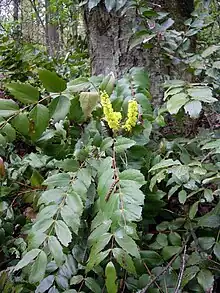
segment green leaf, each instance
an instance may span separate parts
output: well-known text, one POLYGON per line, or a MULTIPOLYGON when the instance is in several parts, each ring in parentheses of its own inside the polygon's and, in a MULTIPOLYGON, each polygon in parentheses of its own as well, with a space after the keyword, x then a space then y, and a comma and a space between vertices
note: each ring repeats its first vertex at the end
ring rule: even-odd
POLYGON ((81 275, 76 275, 78 276, 73 276, 70 280, 70 285, 75 285, 81 283, 84 279, 85 278, 81 275))
POLYGON ((167 246, 168 246, 168 244, 167 235, 163 234, 164 233, 159 233, 156 238, 156 242, 160 244, 160 246, 164 247, 167 246))
POLYGON ((215 244, 214 248, 213 252, 214 250, 214 253, 218 260, 220 260, 220 243, 219 242, 215 244))
POLYGON ((188 115, 192 118, 198 118, 202 109, 202 105, 200 101, 193 100, 195 101, 191 101, 186 104, 185 105, 184 107, 186 115, 187 114, 190 114, 188 115))
POLYGON ((103 234, 99 237, 97 238, 96 242, 94 242, 91 250, 90 255, 95 255, 99 253, 102 249, 104 249, 107 244, 108 244, 112 237, 112 234, 108 233, 105 233, 103 234))
POLYGON ((28 238, 28 242, 29 248, 33 249, 34 248, 38 248, 45 240, 47 236, 45 233, 39 232, 34 232, 36 233, 31 232, 30 234, 29 232, 28 238))
POLYGON ((133 140, 120 136, 119 135, 116 139, 115 144, 115 149, 116 153, 122 153, 124 152, 131 147, 137 143, 133 140))
POLYGON ((80 77, 70 81, 67 86, 67 90, 65 91, 72 93, 84 91, 89 88, 90 84, 89 80, 87 80, 89 79, 84 77, 80 77))
POLYGON ((93 9, 95 7, 99 4, 101 0, 89 0, 88 2, 88 6, 89 10, 93 9))
POLYGON ((8 117, 12 115, 18 111, 19 109, 19 107, 13 100, 9 99, 0 99, 0 116, 3 117, 7 118, 8 117))
POLYGON ((203 51, 201 55, 203 58, 206 58, 217 51, 220 50, 220 46, 212 45, 210 46, 203 51))
POLYGON ((15 266, 14 271, 16 271, 20 269, 21 269, 26 266, 34 260, 38 255, 41 251, 40 249, 32 249, 32 250, 26 253, 23 258, 19 261, 17 265, 15 266))
POLYGON ((1 129, 1 134, 4 134, 5 138, 6 136, 7 142, 13 142, 16 138, 16 132, 14 128, 8 123, 1 129))
POLYGON ((32 139, 34 140, 38 139, 45 130, 47 128, 49 121, 49 113, 48 108, 41 104, 38 104, 32 109, 29 115, 31 126, 29 129, 29 133, 32 139))
POLYGON ((60 243, 55 236, 49 236, 48 239, 48 246, 51 253, 56 263, 59 267, 63 264, 64 260, 64 256, 61 244, 60 243))
POLYGON ((178 199, 181 204, 185 204, 187 198, 187 194, 185 190, 181 190, 178 194, 178 199))
POLYGON ((42 233, 49 229, 54 222, 54 220, 50 218, 48 219, 44 219, 44 218, 35 222, 32 228, 34 232, 36 231, 40 233, 42 233))
POLYGON ((198 273, 197 278, 198 282, 201 286, 205 292, 210 292, 212 288, 213 290, 214 281, 214 277, 211 272, 212 271, 210 271, 206 269, 203 269, 198 273))
POLYGON ((38 71, 40 80, 43 84, 44 87, 48 92, 59 93, 63 92, 66 88, 66 82, 61 78, 54 72, 49 71, 45 69, 43 69, 38 71))
POLYGON ((163 263, 163 259, 162 258, 157 252, 149 250, 144 250, 146 251, 141 251, 140 254, 143 261, 149 265, 153 267, 156 266, 158 266, 163 263))
POLYGON ((198 100, 203 102, 212 103, 218 100, 212 96, 212 90, 208 87, 196 87, 194 88, 190 88, 187 90, 189 95, 195 100, 198 100))
POLYGON ((102 291, 99 285, 93 278, 89 277, 85 278, 85 284, 92 292, 97 293, 102 293, 102 291))
POLYGON ((51 187, 66 186, 68 186, 70 182, 71 179, 69 174, 67 173, 58 173, 60 174, 56 174, 49 177, 42 183, 45 185, 47 185, 51 187))
POLYGON ((167 105, 167 110, 168 110, 170 114, 177 114, 181 107, 185 105, 188 100, 187 95, 184 93, 179 93, 175 95, 174 95, 168 100, 167 105))
POLYGON ((61 215, 66 224, 70 227, 71 227, 72 231, 76 234, 78 234, 78 230, 80 226, 80 219, 79 215, 74 212, 69 206, 66 205, 61 208, 61 215))
POLYGON ((181 237, 178 233, 174 232, 172 232, 168 235, 168 239, 171 244, 175 246, 181 246, 182 240, 181 242, 181 237))
POLYGON ((189 282, 190 281, 194 278, 199 271, 200 270, 198 266, 191 266, 187 268, 186 268, 184 272, 183 277, 181 284, 181 286, 182 288, 186 286, 189 282))
POLYGON ((127 0, 117 0, 116 3, 116 11, 117 11, 124 7, 127 2, 127 0))
POLYGON ((35 293, 43 293, 47 291, 52 285, 54 281, 55 278, 54 275, 51 275, 47 276, 45 279, 44 278, 36 289, 35 293))
POLYGON ((117 276, 115 268, 113 263, 111 262, 109 262, 106 266, 105 270, 105 274, 106 280, 105 278, 105 283, 107 290, 108 293, 117 293, 118 291, 118 287, 116 283, 117 279, 117 276))
POLYGON ((19 132, 24 135, 28 135, 29 131, 29 121, 26 113, 19 113, 16 117, 12 119, 11 123, 14 128, 19 132))
POLYGON ((88 263, 86 267, 86 273, 87 273, 95 267, 99 265, 108 255, 110 253, 111 249, 108 249, 108 250, 98 253, 99 254, 94 254, 90 255, 90 257, 88 263))
POLYGON ((35 187, 40 186, 41 186, 42 182, 43 182, 43 178, 39 172, 35 169, 34 169, 30 179, 31 185, 32 186, 37 186, 35 187))
POLYGON ((79 168, 79 162, 73 159, 64 159, 66 160, 56 162, 55 164, 57 167, 62 169, 67 172, 76 172, 79 168))
POLYGON ((102 223, 94 230, 93 231, 90 235, 88 239, 88 241, 92 244, 95 240, 96 242, 98 238, 105 233, 107 233, 111 225, 112 221, 111 220, 107 220, 102 223))
POLYGON ((181 247, 177 246, 167 246, 163 248, 162 251, 162 255, 164 259, 164 260, 168 260, 173 256, 177 254, 181 251, 181 247))
POLYGON ((173 161, 172 159, 166 159, 162 160, 151 168, 149 171, 150 172, 155 171, 159 169, 165 168, 176 165, 181 165, 180 161, 178 160, 173 161))
POLYGON ((208 250, 212 248, 212 247, 215 243, 215 238, 213 237, 200 237, 198 238, 198 242, 199 246, 203 249, 201 250, 208 250))
POLYGON ((136 275, 136 271, 132 258, 122 249, 118 248, 114 248, 112 251, 114 257, 122 268, 123 268, 128 272, 134 275, 136 275))
POLYGON ((69 99, 69 98, 66 97, 61 95, 62 96, 57 97, 54 99, 52 101, 49 106, 49 111, 50 115, 54 120, 54 122, 57 122, 61 120, 64 120, 68 113, 70 108, 71 103, 69 99))
POLYGON ((106 151, 108 149, 112 147, 113 143, 113 139, 110 137, 106 137, 108 138, 105 138, 102 142, 100 146, 100 150, 102 151, 106 151))
POLYGON ((202 216, 204 217, 198 218, 198 225, 203 227, 216 228, 220 226, 220 216, 218 215, 211 215, 206 214, 206 215, 202 216))
POLYGON ((140 258, 140 254, 137 245, 133 239, 124 233, 121 233, 120 229, 119 231, 116 231, 115 236, 115 240, 119 246, 125 250, 128 253, 137 258, 140 258))
POLYGON ((137 183, 140 187, 146 183, 145 178, 144 180, 144 176, 139 170, 131 169, 127 169, 129 170, 125 170, 119 174, 119 177, 120 181, 125 181, 125 184, 129 184, 130 181, 133 181, 137 183))
POLYGON ((195 218, 193 217, 195 217, 198 210, 199 201, 198 201, 194 203, 191 207, 189 211, 189 217, 191 220, 195 218))
POLYGON ((72 240, 72 236, 70 231, 68 227, 63 221, 59 220, 58 219, 55 223, 55 231, 57 236, 59 240, 63 245, 67 247, 71 241, 72 240))
POLYGON ((14 83, 6 84, 6 86, 10 92, 16 99, 25 104, 32 104, 37 102, 39 97, 39 93, 37 89, 32 86, 28 84, 24 84, 16 82, 12 82, 14 83))
POLYGON ((80 97, 80 105, 84 114, 85 118, 86 117, 90 116, 92 112, 96 106, 99 99, 99 95, 98 92, 81 92, 80 97))
POLYGON ((29 282, 32 283, 40 282, 44 277, 46 269, 47 263, 47 257, 44 251, 41 251, 37 257, 31 268, 31 269, 29 277, 29 282))

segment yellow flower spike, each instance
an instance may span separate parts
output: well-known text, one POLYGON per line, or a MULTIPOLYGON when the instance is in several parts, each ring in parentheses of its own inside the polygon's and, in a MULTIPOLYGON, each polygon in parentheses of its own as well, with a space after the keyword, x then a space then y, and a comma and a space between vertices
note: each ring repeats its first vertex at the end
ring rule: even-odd
POLYGON ((119 130, 120 128, 120 121, 122 118, 121 113, 119 112, 114 112, 109 96, 106 92, 107 91, 103 91, 100 96, 101 100, 101 104, 103 108, 103 112, 106 120, 109 126, 112 130, 119 130))
POLYGON ((128 108, 127 119, 124 126, 123 127, 126 131, 130 132, 131 131, 133 127, 135 127, 138 117, 138 104, 136 100, 130 100, 128 103, 128 108))

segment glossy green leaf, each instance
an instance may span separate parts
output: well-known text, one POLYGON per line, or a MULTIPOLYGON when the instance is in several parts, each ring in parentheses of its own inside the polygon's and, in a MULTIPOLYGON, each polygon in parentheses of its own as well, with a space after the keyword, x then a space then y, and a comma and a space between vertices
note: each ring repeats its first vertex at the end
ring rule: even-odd
POLYGON ((19 109, 19 107, 13 100, 9 99, 1 99, 0 97, 0 116, 3 117, 7 118, 8 117, 16 113, 19 109))
POLYGON ((188 115, 192 118, 198 118, 200 114, 202 109, 202 105, 200 101, 193 100, 195 101, 191 101, 186 104, 185 103, 184 109, 186 114, 190 114, 188 115))
POLYGON ((63 92, 66 88, 66 82, 55 73, 45 69, 43 69, 38 71, 39 75, 39 78, 45 88, 48 92, 59 93, 63 92))
POLYGON ((55 164, 57 167, 62 169, 67 172, 76 172, 79 168, 79 162, 73 159, 66 159, 62 161, 57 161, 55 164))
POLYGON ((32 104, 37 102, 39 97, 39 93, 37 89, 32 86, 28 84, 24 84, 16 82, 13 82, 9 84, 6 84, 6 86, 9 90, 10 92, 16 99, 25 104, 32 104))
POLYGON ((134 275, 136 275, 136 270, 132 259, 127 252, 122 249, 118 248, 114 248, 113 251, 113 253, 114 257, 121 267, 123 268, 130 273, 134 275))
POLYGON ((66 97, 61 95, 62 96, 57 97, 54 99, 52 101, 49 106, 49 110, 50 116, 51 117, 54 119, 54 122, 57 122, 61 120, 64 120, 68 113, 70 108, 71 103, 70 102, 69 98, 66 97))
POLYGON ((116 153, 122 153, 137 143, 133 140, 127 138, 125 137, 119 136, 116 138, 115 145, 115 149, 116 153))
POLYGON ((61 244, 60 243, 55 236, 49 236, 48 239, 48 246, 51 253, 57 265, 60 266, 63 264, 64 260, 64 256, 61 244))
POLYGON ((196 216, 198 209, 199 201, 195 202, 191 207, 189 213, 189 217, 190 219, 194 219, 195 215, 196 216))
POLYGON ((186 94, 184 93, 179 93, 174 95, 168 100, 167 105, 167 110, 168 110, 170 114, 177 114, 178 112, 181 108, 183 106, 187 103, 188 99, 186 94))
POLYGON ((164 260, 168 260, 173 256, 177 254, 181 251, 181 247, 177 246, 167 246, 163 248, 162 251, 162 255, 164 259, 164 260))
POLYGON ((29 115, 30 122, 31 126, 29 128, 29 133, 32 139, 34 140, 38 139, 45 130, 47 128, 49 121, 49 113, 48 108, 41 104, 38 104, 32 109, 29 115))
POLYGON ((31 250, 25 254, 23 258, 19 261, 17 265, 15 266, 14 271, 16 271, 20 269, 21 269, 26 266, 30 263, 38 256, 41 251, 40 249, 33 249, 31 250))
POLYGON ((47 263, 47 257, 44 251, 41 251, 34 262, 31 268, 31 269, 29 277, 29 282, 32 283, 36 283, 41 281, 44 277, 46 269, 47 263))
POLYGON ((105 278, 105 283, 107 290, 108 293, 117 293, 118 291, 118 287, 116 283, 117 279, 117 276, 114 264, 111 262, 109 262, 106 266, 105 270, 105 274, 106 280, 105 278))
POLYGON ((205 292, 210 292, 211 289, 212 291, 214 284, 214 277, 210 270, 204 269, 203 269, 198 273, 197 278, 198 282, 201 286, 205 292))
POLYGON ((60 174, 56 174, 49 177, 42 183, 45 185, 47 185, 51 187, 66 186, 69 184, 71 179, 69 174, 67 173, 58 173, 60 174))
POLYGON ((85 284, 92 292, 97 293, 101 293, 102 291, 99 285, 95 280, 96 279, 90 278, 92 277, 89 277, 85 278, 85 284))
POLYGON ((47 291, 52 285, 54 281, 55 278, 54 275, 50 275, 48 276, 40 282, 40 283, 36 289, 36 291, 34 292, 39 293, 43 293, 47 291))
POLYGON ((27 113, 19 113, 17 116, 12 119, 11 123, 14 128, 19 132, 24 135, 28 135, 29 131, 29 121, 27 115, 27 113))
POLYGON ((185 204, 187 198, 187 194, 185 190, 181 190, 178 194, 178 199, 181 204, 185 204))
POLYGON ((57 236, 59 240, 64 246, 68 246, 72 239, 72 236, 70 231, 68 227, 63 221, 59 220, 58 219, 55 223, 55 231, 57 236))
POLYGON ((81 275, 76 275, 78 276, 73 276, 70 280, 70 285, 75 285, 81 283, 84 279, 85 278, 81 275))
POLYGON ((181 284, 181 286, 182 288, 190 282, 188 281, 191 281, 196 275, 200 270, 198 266, 191 266, 187 268, 186 268, 184 272, 183 277, 181 284))
POLYGON ((128 253, 137 258, 140 258, 140 254, 136 243, 135 242, 132 238, 125 234, 120 233, 120 231, 117 231, 115 234, 115 240, 119 246, 125 250, 128 253))

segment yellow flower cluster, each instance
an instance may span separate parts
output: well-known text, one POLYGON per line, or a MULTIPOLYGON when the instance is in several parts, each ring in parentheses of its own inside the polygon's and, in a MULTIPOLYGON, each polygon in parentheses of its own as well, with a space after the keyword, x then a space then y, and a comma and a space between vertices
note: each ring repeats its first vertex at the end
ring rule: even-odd
POLYGON ((101 104, 103 108, 103 113, 104 111, 105 118, 109 126, 112 130, 119 130, 120 128, 120 121, 122 118, 122 116, 120 112, 114 112, 109 96, 106 92, 107 91, 103 91, 100 96, 101 100, 101 104))
POLYGON ((132 126, 133 128, 136 124, 138 117, 138 104, 136 100, 130 100, 128 103, 128 110, 127 119, 124 126, 123 127, 127 132, 128 130, 128 132, 132 130, 132 126))

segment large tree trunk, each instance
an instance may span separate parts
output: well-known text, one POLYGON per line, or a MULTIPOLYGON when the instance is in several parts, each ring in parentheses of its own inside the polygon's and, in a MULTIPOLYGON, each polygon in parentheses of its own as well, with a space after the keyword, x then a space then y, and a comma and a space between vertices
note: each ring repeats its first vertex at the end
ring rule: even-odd
MULTIPOLYGON (((159 57, 159 47, 155 45, 152 49, 144 50, 139 46, 130 50, 129 47, 129 42, 133 34, 132 27, 137 17, 135 9, 128 9, 124 15, 121 15, 121 12, 114 12, 108 13, 104 5, 103 0, 99 5, 90 11, 85 10, 85 22, 88 35, 91 62, 92 74, 96 75, 101 74, 107 75, 108 73, 113 72, 116 77, 120 77, 131 68, 135 66, 145 67, 149 74, 151 79, 151 92, 154 98, 157 100, 161 97, 161 91, 160 86, 163 81, 164 76, 169 73, 165 65, 159 57)), ((151 0, 149 4, 157 11, 165 11, 170 12, 171 16, 175 21, 175 28, 180 29, 182 27, 184 20, 188 18, 193 10, 194 9, 193 0, 151 0)))

